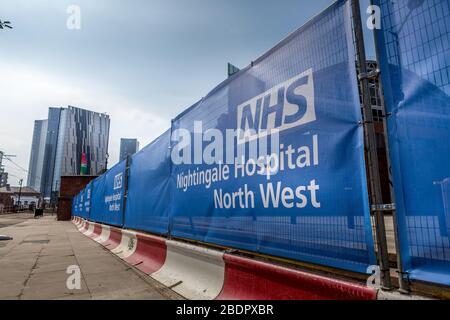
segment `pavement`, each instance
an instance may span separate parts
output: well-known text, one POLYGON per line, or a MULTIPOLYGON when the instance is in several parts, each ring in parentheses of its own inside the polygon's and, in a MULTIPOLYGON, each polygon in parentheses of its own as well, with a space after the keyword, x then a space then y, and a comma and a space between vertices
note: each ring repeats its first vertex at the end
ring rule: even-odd
POLYGON ((36 220, 31 213, 16 214, 0 215, 0 235, 7 235, 14 238, 9 241, 0 241, 0 299, 24 300, 47 299, 78 299, 82 300, 95 299, 102 300, 109 299, 166 300, 183 298, 154 280, 145 274, 127 264, 99 244, 78 232, 72 222, 64 222, 56 221, 56 216, 45 216, 36 220), (78 266, 80 271, 80 289, 69 289, 71 280, 67 286, 68 278, 75 274, 67 272, 69 266, 78 266))

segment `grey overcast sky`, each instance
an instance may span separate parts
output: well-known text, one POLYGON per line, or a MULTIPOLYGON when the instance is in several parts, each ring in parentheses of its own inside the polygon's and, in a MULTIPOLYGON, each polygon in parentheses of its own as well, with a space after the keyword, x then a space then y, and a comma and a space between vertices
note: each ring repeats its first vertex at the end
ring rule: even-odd
MULTIPOLYGON (((0 29, 0 150, 17 156, 15 163, 28 170, 34 120, 47 118, 48 107, 71 105, 109 114, 111 118, 110 146, 111 164, 117 162, 120 137, 137 137, 142 148, 170 127, 170 119, 205 95, 215 86, 226 78, 226 63, 231 62, 240 67, 245 66, 333 2, 329 0, 136 0, 129 1, 110 0, 0 0, 0 20, 10 20, 14 29, 0 29), (81 30, 68 30, 66 26, 68 6, 73 4, 81 7, 81 30)), ((15 186, 19 178, 26 178, 26 172, 6 161, 6 169, 11 175, 9 182, 15 186)), ((367 1, 361 1, 363 12, 367 1)))

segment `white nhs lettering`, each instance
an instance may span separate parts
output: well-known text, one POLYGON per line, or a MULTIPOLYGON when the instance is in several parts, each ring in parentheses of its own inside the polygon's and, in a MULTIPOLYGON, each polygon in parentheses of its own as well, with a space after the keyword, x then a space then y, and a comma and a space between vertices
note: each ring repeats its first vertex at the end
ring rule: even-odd
POLYGON ((121 173, 117 175, 114 178, 114 190, 122 188, 122 180, 123 174, 121 173))
POLYGON ((237 107, 237 128, 242 131, 238 138, 238 142, 241 143, 266 136, 274 130, 282 131, 308 123, 316 120, 314 101, 314 92, 313 71, 310 69, 280 84, 261 94, 242 104, 237 107))

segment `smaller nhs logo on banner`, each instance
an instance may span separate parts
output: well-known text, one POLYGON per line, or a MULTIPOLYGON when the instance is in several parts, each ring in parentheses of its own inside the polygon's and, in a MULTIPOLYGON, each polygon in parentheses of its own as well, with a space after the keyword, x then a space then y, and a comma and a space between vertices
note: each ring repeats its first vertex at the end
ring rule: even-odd
POLYGON ((313 71, 310 69, 302 73, 241 104, 237 108, 237 128, 241 130, 238 140, 241 143, 269 135, 275 130, 279 132, 311 122, 316 120, 314 101, 314 92, 313 71))
POLYGON ((117 174, 114 178, 114 190, 116 190, 122 188, 123 174, 121 173, 119 174, 117 174))

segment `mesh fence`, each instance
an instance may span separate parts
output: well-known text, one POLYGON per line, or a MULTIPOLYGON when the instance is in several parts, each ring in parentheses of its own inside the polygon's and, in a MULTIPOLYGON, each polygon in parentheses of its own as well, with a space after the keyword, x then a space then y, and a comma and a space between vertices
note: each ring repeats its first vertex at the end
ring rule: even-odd
POLYGON ((376 32, 376 37, 382 71, 382 77, 388 115, 388 131, 399 227, 400 248, 404 263, 404 268, 411 278, 450 285, 450 251, 449 240, 450 228, 449 209, 450 145, 448 141, 450 134, 450 0, 404 1, 391 1, 379 0, 373 2, 381 7, 382 21, 382 29, 376 32))

